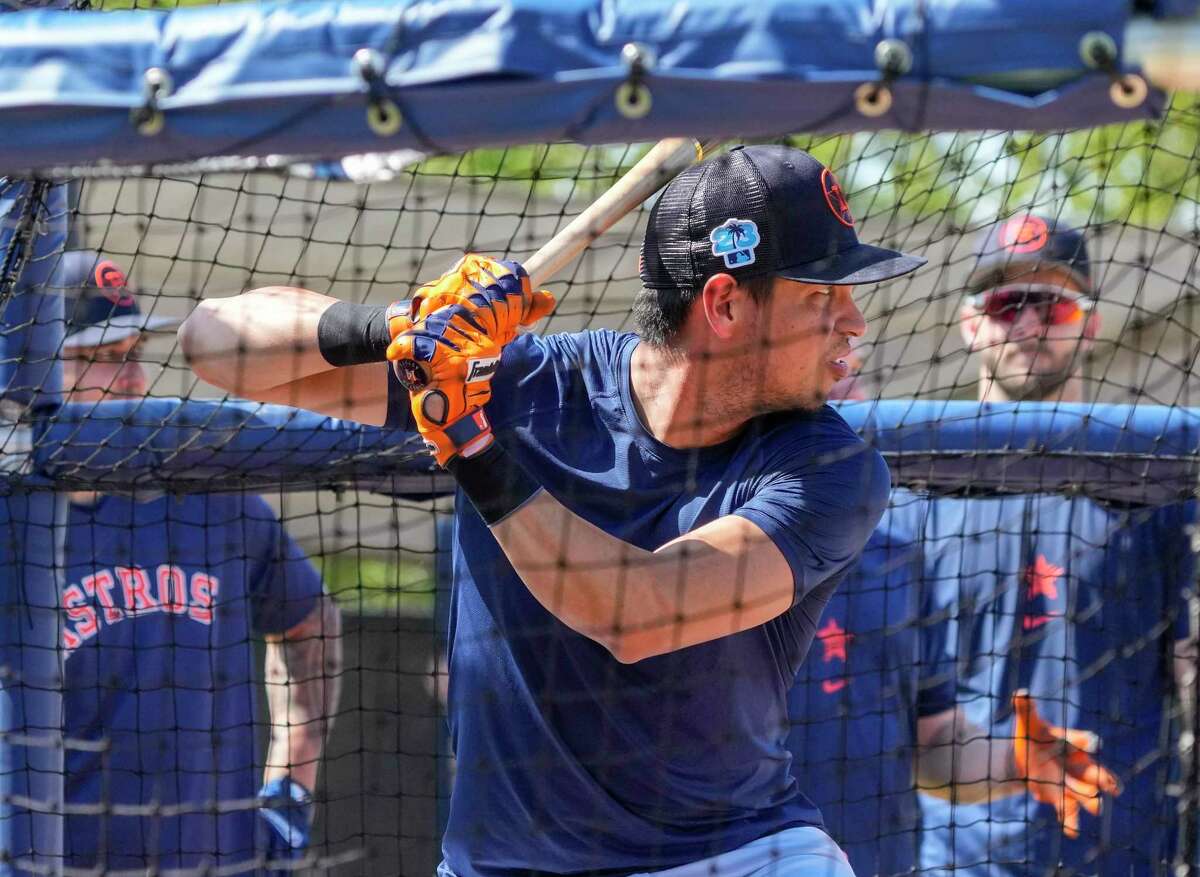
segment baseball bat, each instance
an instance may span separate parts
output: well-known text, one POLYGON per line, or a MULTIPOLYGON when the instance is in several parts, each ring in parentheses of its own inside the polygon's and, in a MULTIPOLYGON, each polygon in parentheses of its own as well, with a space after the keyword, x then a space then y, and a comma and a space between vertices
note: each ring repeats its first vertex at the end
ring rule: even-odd
POLYGON ((523 263, 535 288, 547 283, 613 225, 682 171, 704 157, 706 149, 711 149, 713 144, 703 144, 688 138, 668 138, 660 141, 608 190, 523 263))

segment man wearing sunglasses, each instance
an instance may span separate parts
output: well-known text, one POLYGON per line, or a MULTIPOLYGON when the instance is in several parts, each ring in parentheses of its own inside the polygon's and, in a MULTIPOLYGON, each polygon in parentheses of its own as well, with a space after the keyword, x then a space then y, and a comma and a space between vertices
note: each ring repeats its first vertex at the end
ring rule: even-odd
MULTIPOLYGON (((928 503, 923 535, 922 591, 928 601, 927 618, 944 620, 951 633, 922 657, 923 685, 952 683, 956 708, 920 718, 918 770, 923 821, 921 873, 965 877, 1048 874, 1145 875, 1164 872, 1174 851, 1174 803, 1163 791, 1174 766, 1169 721, 1172 661, 1186 672, 1186 593, 1193 574, 1188 529, 1195 518, 1194 504, 1162 508, 1115 507, 1077 495, 939 497, 928 503), (1022 740, 1061 739, 1068 773, 1041 773, 1023 755, 1022 740), (950 785, 972 761, 986 768, 987 782, 950 789, 950 785), (1083 749, 1107 770, 1087 766, 1083 749), (1014 795, 1011 781, 1024 777, 1024 788, 1014 795), (1030 721, 1032 707, 1046 719, 1044 723, 1030 721)), ((1083 235, 1046 217, 1026 213, 999 223, 980 236, 960 322, 964 341, 980 359, 979 399, 988 402, 1084 403, 1082 361, 1093 345, 1101 321, 1093 306, 1098 293, 1083 235)))
POLYGON ((1093 309, 1095 295, 1085 238, 1076 230, 1054 224, 1053 220, 1035 215, 1019 215, 986 231, 975 250, 975 266, 967 283, 970 292, 962 310, 961 330, 968 349, 980 355, 980 400, 985 401, 1035 401, 1083 402, 1084 388, 1080 371, 1083 358, 1090 352, 1100 326, 1100 314, 1093 309))

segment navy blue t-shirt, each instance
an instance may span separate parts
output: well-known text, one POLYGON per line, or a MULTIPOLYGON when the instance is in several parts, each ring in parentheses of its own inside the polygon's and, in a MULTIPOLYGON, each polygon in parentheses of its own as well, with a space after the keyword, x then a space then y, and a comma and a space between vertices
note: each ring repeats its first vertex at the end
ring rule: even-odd
MULTIPOLYGON (((563 625, 531 596, 472 507, 458 497, 450 642, 449 715, 458 768, 443 849, 447 868, 460 877, 535 871, 558 873, 653 870, 697 860, 792 826, 821 822, 788 770, 786 697, 827 599, 872 532, 886 502, 889 475, 879 455, 864 444, 832 409, 763 416, 724 444, 684 452, 657 442, 638 421, 630 393, 630 360, 637 336, 598 331, 545 337, 525 335, 506 347, 487 410, 499 440, 567 508, 619 539, 649 550, 726 514, 742 515, 763 529, 790 563, 796 586, 795 607, 766 624, 728 637, 624 666, 600 645, 563 625)), ((393 421, 403 420, 406 401, 396 396, 393 421)))
POLYGON ((314 608, 322 587, 318 575, 260 496, 193 495, 136 503, 119 496, 102 496, 94 507, 72 503, 67 533, 62 639, 65 655, 64 728, 69 739, 108 743, 107 751, 67 749, 65 795, 69 805, 103 805, 104 814, 77 814, 66 817, 64 847, 68 864, 81 868, 104 862, 111 869, 223 866, 254 858, 258 818, 252 804, 261 779, 255 744, 257 670, 252 636, 256 633, 281 633, 301 622, 314 608), (163 815, 113 815, 112 805, 155 805, 163 806, 163 815), (218 804, 229 811, 215 815, 218 804))
POLYGON ((1113 508, 1081 497, 1021 496, 1003 498, 941 499, 932 502, 926 533, 927 582, 954 629, 942 660, 931 659, 930 670, 956 676, 960 702, 971 720, 1008 744, 1012 733, 1011 692, 1029 688, 1043 717, 1052 724, 1094 731, 1103 740, 1097 758, 1120 778, 1124 793, 1106 800, 1099 818, 1082 812, 1080 838, 1070 841, 1060 831, 1053 808, 1024 795, 958 807, 922 795, 925 831, 921 862, 927 873, 969 875, 1077 873, 1134 876, 1155 873, 1172 856, 1175 828, 1174 801, 1164 793, 1173 767, 1173 743, 1165 719, 1173 678, 1168 656, 1171 643, 1187 634, 1185 599, 1193 571, 1187 530, 1195 515, 1194 505, 1149 509, 1113 508))
POLYGON ((922 607, 921 581, 923 558, 920 538, 925 500, 903 490, 896 490, 859 563, 850 571, 827 605, 810 656, 806 659, 788 699, 792 728, 788 738, 794 777, 821 811, 828 832, 845 850, 858 877, 907 873, 916 869, 920 844, 920 810, 913 773, 918 717, 942 712, 955 706, 955 690, 950 678, 936 679, 921 672, 922 645, 944 634, 944 625, 922 607))

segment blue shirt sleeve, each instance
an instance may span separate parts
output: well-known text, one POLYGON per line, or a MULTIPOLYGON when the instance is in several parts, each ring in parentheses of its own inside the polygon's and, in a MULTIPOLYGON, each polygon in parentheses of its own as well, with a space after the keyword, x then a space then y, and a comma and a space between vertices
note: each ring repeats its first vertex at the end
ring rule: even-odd
MULTIPOLYGON (((777 444, 770 455, 780 463, 764 470, 771 473, 754 495, 733 511, 756 524, 780 549, 792 570, 794 585, 793 605, 830 578, 842 572, 858 558, 886 508, 891 476, 880 454, 857 438, 838 417, 841 428, 834 424, 815 443, 810 440, 777 444)), ((827 409, 815 416, 825 419, 838 416, 827 409)))
POLYGON ((251 604, 251 624, 257 633, 283 633, 300 623, 314 610, 322 593, 322 582, 316 570, 305 554, 291 538, 266 502, 260 496, 247 496, 244 505, 244 528, 248 558, 247 589, 251 604))

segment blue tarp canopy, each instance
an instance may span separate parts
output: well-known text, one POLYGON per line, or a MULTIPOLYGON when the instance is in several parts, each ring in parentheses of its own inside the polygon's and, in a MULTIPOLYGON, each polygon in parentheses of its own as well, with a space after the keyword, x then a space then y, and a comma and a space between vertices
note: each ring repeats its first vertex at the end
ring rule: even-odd
POLYGON ((28 10, 0 16, 0 174, 105 161, 117 165, 184 162, 219 156, 335 157, 351 153, 405 149, 447 153, 485 145, 571 140, 584 143, 649 141, 670 135, 748 139, 802 131, 996 129, 1063 129, 1152 116, 1162 109, 1162 96, 1153 90, 1136 106, 1121 109, 1109 97, 1131 4, 1121 0, 1065 0, 1058 2, 971 0, 758 0, 746 4, 717 0, 408 0, 320 1, 115 12, 28 10), (855 89, 886 81, 891 107, 880 115, 863 114, 855 89), (1115 50, 1115 64, 1099 70, 1083 56, 1105 44, 1115 50), (631 88, 640 96, 633 118, 623 100, 631 88))

